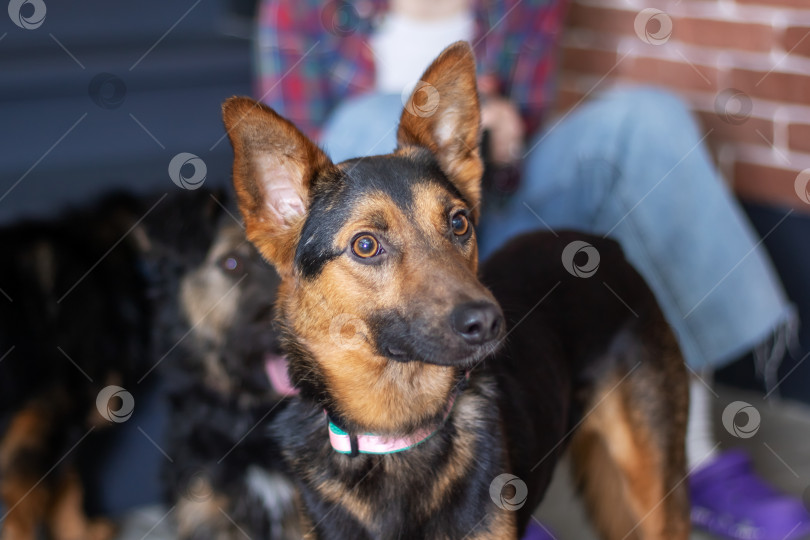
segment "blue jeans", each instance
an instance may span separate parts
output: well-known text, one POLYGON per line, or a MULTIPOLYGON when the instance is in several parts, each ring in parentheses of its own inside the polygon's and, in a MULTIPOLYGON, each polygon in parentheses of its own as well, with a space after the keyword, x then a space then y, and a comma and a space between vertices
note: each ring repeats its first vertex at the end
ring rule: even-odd
MULTIPOLYGON (((484 208, 479 233, 482 258, 512 237, 529 230, 577 229, 614 238, 652 288, 679 341, 688 364, 695 370, 723 365, 768 340, 775 332, 793 323, 794 313, 770 262, 749 222, 714 168, 692 116, 679 99, 664 91, 646 88, 631 88, 609 91, 551 123, 528 144, 520 188, 502 208, 484 208)), ((368 94, 341 104, 327 123, 320 141, 335 163, 352 157, 388 153, 396 146, 395 135, 402 104, 400 95, 368 94)))

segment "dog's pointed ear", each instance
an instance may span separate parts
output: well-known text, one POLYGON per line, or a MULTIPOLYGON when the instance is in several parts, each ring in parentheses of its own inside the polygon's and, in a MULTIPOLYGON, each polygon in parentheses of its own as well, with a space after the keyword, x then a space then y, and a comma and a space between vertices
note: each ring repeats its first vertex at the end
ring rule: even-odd
POLYGON ((474 55, 468 43, 459 41, 445 49, 425 72, 406 103, 400 121, 397 136, 398 146, 417 145, 427 147, 437 156, 442 169, 471 205, 473 218, 477 222, 481 193, 481 181, 483 166, 479 150, 480 138, 480 113, 476 82, 476 71, 474 55))
POLYGON ((233 179, 239 207, 245 220, 247 237, 276 268, 281 275, 292 273, 294 253, 307 210, 311 181, 321 169, 331 166, 331 162, 324 152, 287 120, 268 107, 249 98, 233 96, 223 104, 223 120, 234 151, 233 179))

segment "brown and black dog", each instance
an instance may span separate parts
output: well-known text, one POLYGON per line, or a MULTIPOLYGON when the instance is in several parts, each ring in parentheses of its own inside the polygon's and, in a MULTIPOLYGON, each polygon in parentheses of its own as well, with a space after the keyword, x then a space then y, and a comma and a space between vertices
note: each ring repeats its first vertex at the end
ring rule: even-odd
POLYGON ((276 308, 289 361, 289 374, 301 393, 272 423, 299 488, 307 538, 502 539, 520 537, 546 489, 559 456, 570 445, 576 474, 597 528, 604 538, 686 539, 689 527, 683 446, 687 411, 687 381, 678 346, 649 289, 612 241, 574 233, 528 235, 515 240, 488 261, 479 278, 475 227, 480 205, 479 109, 473 55, 468 45, 459 42, 443 52, 422 77, 432 92, 414 92, 399 121, 397 149, 391 154, 332 163, 318 147, 274 111, 247 98, 232 98, 224 104, 224 120, 235 151, 234 182, 249 238, 282 276, 276 308), (601 257, 597 277, 585 280, 564 269, 564 250, 574 241, 587 242, 601 257))
POLYGON ((109 521, 89 518, 84 513, 84 489, 78 466, 85 448, 93 441, 92 431, 126 420, 132 412, 123 397, 130 394, 117 385, 132 388, 139 373, 150 363, 151 306, 148 300, 149 280, 143 269, 147 238, 136 225, 153 202, 123 194, 109 195, 88 208, 72 211, 52 220, 28 221, 0 228, 3 262, 0 269, 0 365, 0 540, 33 540, 45 534, 56 540, 98 539, 111 537, 114 529, 109 521), (101 399, 103 387, 114 392, 101 399))

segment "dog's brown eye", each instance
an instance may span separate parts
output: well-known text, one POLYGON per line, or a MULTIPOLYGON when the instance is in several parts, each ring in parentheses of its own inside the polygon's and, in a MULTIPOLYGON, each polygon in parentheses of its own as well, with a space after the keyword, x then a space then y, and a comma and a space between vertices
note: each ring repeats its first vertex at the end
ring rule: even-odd
POLYGON ((463 236, 468 232, 469 228, 469 221, 467 217, 462 210, 453 215, 451 219, 451 225, 453 232, 456 236, 463 236))
POLYGON ((352 250, 354 254, 362 258, 369 258, 378 254, 380 250, 379 243, 375 237, 369 234, 364 234, 356 237, 352 244, 352 250))
POLYGON ((241 258, 237 255, 231 253, 223 256, 218 260, 218 266, 224 271, 230 274, 241 274, 244 268, 244 263, 241 258))

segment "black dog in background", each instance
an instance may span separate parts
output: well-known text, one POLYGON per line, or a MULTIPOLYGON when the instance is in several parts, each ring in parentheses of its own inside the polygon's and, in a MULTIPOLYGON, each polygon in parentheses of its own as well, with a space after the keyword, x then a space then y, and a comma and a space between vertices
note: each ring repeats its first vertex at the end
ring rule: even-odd
POLYGON ((235 208, 228 209, 221 193, 208 193, 198 190, 184 198, 180 209, 174 205, 156 209, 156 222, 161 226, 160 240, 151 247, 157 274, 162 281, 157 288, 155 328, 160 367, 169 387, 170 413, 167 452, 174 461, 167 465, 165 480, 178 527, 178 538, 211 539, 264 538, 269 540, 299 538, 293 487, 281 468, 280 450, 267 431, 268 422, 284 407, 283 396, 269 377, 279 369, 286 370, 273 324, 273 306, 279 277, 246 240, 235 208), (167 210, 171 213, 162 218, 161 211, 167 210))
POLYGON ((131 394, 117 390, 115 386, 130 388, 135 376, 143 372, 150 357, 151 311, 148 296, 149 285, 143 262, 147 241, 137 225, 146 208, 146 200, 120 195, 106 198, 90 209, 70 212, 54 221, 27 222, 0 229, 3 262, 0 266, 0 450, 0 494, 4 508, 0 530, 2 540, 32 540, 45 528, 54 539, 105 538, 113 533, 108 523, 88 521, 83 511, 83 489, 77 473, 74 448, 94 429, 123 420, 131 410, 131 394))
POLYGON ((283 538, 282 529, 294 535, 292 486, 278 473, 279 454, 263 427, 280 408, 281 396, 270 383, 267 368, 281 363, 272 322, 277 275, 246 240, 233 210, 226 209, 225 194, 202 189, 168 195, 142 196, 114 195, 50 221, 26 222, 0 229, 5 262, 0 267, 0 539, 31 540, 44 534, 57 540, 108 539, 116 532, 110 521, 86 517, 84 488, 79 471, 93 448, 91 431, 126 420, 135 400, 125 402, 130 392, 106 391, 98 405, 101 390, 112 385, 135 393, 146 376, 162 378, 168 389, 171 409, 167 443, 162 442, 172 459, 163 476, 182 538, 238 538, 245 532, 254 537, 283 538))

